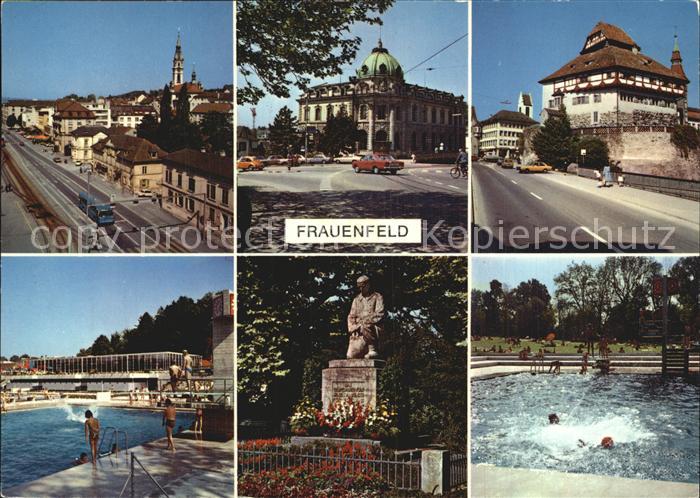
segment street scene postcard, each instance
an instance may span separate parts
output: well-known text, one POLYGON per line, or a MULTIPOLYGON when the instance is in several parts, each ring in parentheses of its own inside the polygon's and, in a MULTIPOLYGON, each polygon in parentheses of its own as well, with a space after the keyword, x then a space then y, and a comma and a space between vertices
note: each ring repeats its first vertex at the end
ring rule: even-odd
POLYGON ((233 224, 233 93, 232 3, 222 2, 2 2, 2 250, 7 253, 62 253, 232 252, 235 239, 233 224), (43 36, 30 36, 39 28, 43 36))
POLYGON ((467 166, 470 147, 468 138, 469 108, 466 98, 468 83, 468 4, 455 2, 397 2, 379 0, 367 2, 240 2, 237 6, 237 174, 239 249, 251 252, 312 252, 316 251, 373 252, 464 252, 468 250, 467 166))
POLYGON ((476 128, 478 148, 471 172, 472 244, 473 252, 658 252, 697 253, 700 247, 700 117, 698 82, 698 2, 473 2, 473 96, 478 118, 476 128))

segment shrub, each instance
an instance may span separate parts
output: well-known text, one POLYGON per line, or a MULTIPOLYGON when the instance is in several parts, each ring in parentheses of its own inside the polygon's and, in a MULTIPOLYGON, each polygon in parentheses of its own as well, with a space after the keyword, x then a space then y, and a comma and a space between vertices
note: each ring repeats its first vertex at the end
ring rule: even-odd
POLYGON ((291 428, 294 433, 302 435, 311 434, 318 428, 317 415, 318 411, 315 407, 312 401, 305 396, 296 406, 290 421, 291 428))

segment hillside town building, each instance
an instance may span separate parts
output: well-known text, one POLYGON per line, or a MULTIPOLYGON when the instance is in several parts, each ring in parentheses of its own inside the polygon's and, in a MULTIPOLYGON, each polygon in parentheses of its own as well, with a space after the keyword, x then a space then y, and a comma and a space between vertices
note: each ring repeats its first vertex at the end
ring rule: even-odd
POLYGON ((479 151, 481 155, 490 156, 509 157, 518 156, 519 142, 525 128, 538 124, 535 120, 520 112, 505 110, 501 110, 480 123, 480 132, 479 151))
POLYGON ((381 40, 361 64, 349 81, 340 83, 326 83, 309 88, 299 99, 299 127, 313 132, 323 130, 330 116, 342 113, 352 117, 363 134, 363 139, 356 145, 359 150, 381 150, 407 155, 414 152, 453 151, 466 146, 467 106, 462 96, 407 83, 401 65, 382 44, 381 40))
POLYGON ((543 93, 543 109, 558 109, 565 106, 573 128, 636 126, 670 126, 687 121, 687 86, 689 81, 684 72, 677 37, 674 44, 671 59, 671 67, 667 67, 641 52, 639 45, 621 28, 600 21, 588 34, 580 54, 540 81, 543 93))
POLYGON ((164 169, 163 182, 163 207, 182 220, 200 228, 208 225, 216 231, 223 231, 233 226, 233 158, 188 149, 184 149, 166 155, 163 159, 164 169))
POLYGON ((96 122, 95 114, 91 111, 76 101, 70 100, 58 100, 55 105, 55 111, 53 117, 53 129, 54 151, 62 153, 67 156, 71 154, 70 148, 73 140, 72 132, 82 126, 94 126, 96 122))
POLYGON ((163 174, 163 165, 162 160, 166 153, 156 145, 144 139, 127 135, 115 134, 96 142, 92 147, 95 171, 112 181, 119 184, 125 191, 135 193, 140 190, 148 189, 156 194, 160 194, 163 174))

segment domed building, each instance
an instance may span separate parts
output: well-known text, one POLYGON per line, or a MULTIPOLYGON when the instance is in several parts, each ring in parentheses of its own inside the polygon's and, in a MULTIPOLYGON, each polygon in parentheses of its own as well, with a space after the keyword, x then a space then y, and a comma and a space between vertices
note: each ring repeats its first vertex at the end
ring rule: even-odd
POLYGON ((311 87, 298 99, 300 128, 311 131, 322 131, 329 117, 343 112, 352 117, 365 137, 357 148, 363 151, 387 151, 399 155, 408 155, 414 152, 428 152, 436 150, 455 151, 465 145, 466 137, 467 105, 463 96, 456 96, 450 93, 410 84, 405 81, 403 68, 399 62, 383 45, 380 39, 378 44, 359 66, 349 81, 340 83, 327 83, 311 87))

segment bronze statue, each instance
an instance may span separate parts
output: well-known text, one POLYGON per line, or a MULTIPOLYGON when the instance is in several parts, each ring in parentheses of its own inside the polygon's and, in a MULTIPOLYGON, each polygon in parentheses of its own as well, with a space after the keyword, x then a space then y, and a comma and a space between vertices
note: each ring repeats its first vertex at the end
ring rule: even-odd
POLYGON ((349 345, 346 356, 349 359, 356 359, 360 358, 373 359, 378 357, 378 351, 379 338, 383 330, 384 308, 383 297, 379 292, 372 292, 368 276, 362 276, 357 279, 357 286, 360 292, 353 301, 348 318, 349 345))

